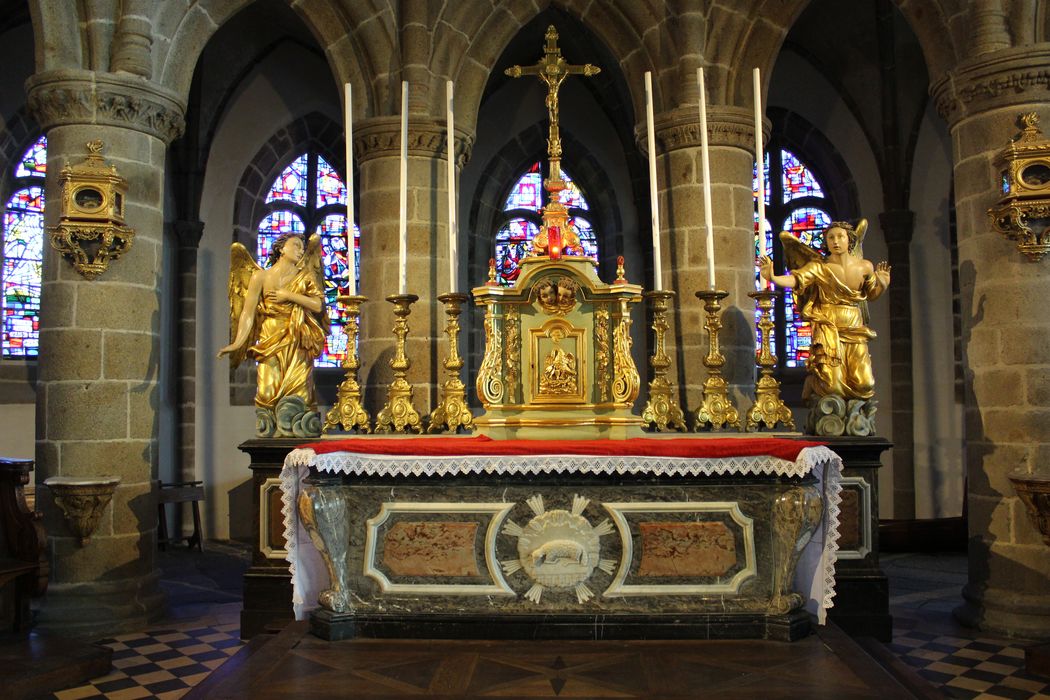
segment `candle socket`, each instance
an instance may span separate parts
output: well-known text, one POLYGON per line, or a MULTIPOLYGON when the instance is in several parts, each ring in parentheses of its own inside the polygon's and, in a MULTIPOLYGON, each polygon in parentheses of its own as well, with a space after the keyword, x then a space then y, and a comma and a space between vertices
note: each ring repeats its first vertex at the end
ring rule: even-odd
POLYGON ((465 394, 465 386, 460 378, 460 371, 465 363, 458 352, 459 318, 462 305, 468 301, 468 295, 464 293, 449 293, 437 297, 444 304, 447 317, 445 330, 449 343, 449 353, 443 364, 447 376, 439 389, 440 396, 438 405, 429 415, 427 432, 431 433, 444 432, 456 434, 458 427, 471 432, 474 428, 474 417, 467 404, 465 394))
POLYGON ((725 427, 738 431, 742 429, 738 412, 728 397, 728 384, 722 373, 726 360, 719 347, 719 332, 722 327, 720 316, 721 301, 729 295, 727 291, 711 289, 695 292, 696 296, 703 301, 706 316, 705 325, 709 339, 709 352, 702 362, 709 372, 704 384, 702 403, 696 413, 694 431, 699 432, 708 430, 718 431, 725 427))
POLYGON ((650 364, 653 370, 653 377, 649 384, 649 396, 642 414, 643 423, 658 432, 670 429, 685 431, 684 415, 674 396, 673 384, 666 376, 671 362, 666 350, 665 337, 669 326, 666 319, 667 311, 671 300, 676 294, 672 291, 662 290, 646 292, 644 296, 649 301, 652 312, 652 328, 654 332, 654 352, 650 359, 650 364))
POLYGON ((762 423, 768 429, 773 429, 779 424, 783 424, 786 429, 794 431, 795 425, 790 411, 779 396, 780 383, 772 376, 776 365, 776 357, 772 354, 769 339, 775 324, 772 318, 773 302, 779 292, 775 290, 749 292, 748 296, 757 301, 759 320, 758 324, 761 334, 761 346, 757 363, 759 368, 760 376, 756 384, 756 399, 747 414, 746 432, 757 431, 762 423))
POLYGON ((406 378, 410 363, 405 351, 405 343, 409 328, 407 318, 411 312, 411 305, 418 300, 418 296, 413 294, 399 294, 386 297, 387 301, 393 304, 396 318, 393 330, 396 337, 395 355, 389 362, 395 376, 388 390, 388 400, 377 416, 375 433, 384 433, 394 432, 401 433, 413 432, 422 433, 423 429, 420 415, 412 403, 412 387, 406 378))
POLYGON ((339 426, 344 432, 353 430, 366 434, 371 432, 370 416, 364 408, 361 388, 357 380, 357 371, 360 366, 357 341, 359 329, 360 306, 367 298, 363 296, 355 295, 346 296, 341 295, 336 299, 347 309, 347 321, 344 328, 347 335, 347 345, 346 354, 341 365, 345 372, 345 378, 338 388, 336 404, 328 411, 322 433, 326 434, 330 429, 339 426))

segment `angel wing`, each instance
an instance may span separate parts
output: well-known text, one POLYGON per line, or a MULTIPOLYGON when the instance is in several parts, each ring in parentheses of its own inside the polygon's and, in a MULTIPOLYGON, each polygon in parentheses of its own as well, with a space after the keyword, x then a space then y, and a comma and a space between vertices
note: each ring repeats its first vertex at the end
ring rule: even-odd
POLYGON ((856 242, 854 248, 851 252, 858 257, 863 258, 862 247, 863 241, 868 228, 868 222, 866 218, 861 218, 855 226, 856 242))
POLYGON ((313 275, 316 286, 322 293, 322 308, 317 317, 322 327, 327 330, 329 326, 325 293, 326 286, 323 270, 323 253, 321 243, 321 235, 313 234, 308 239, 303 259, 305 268, 313 275))
POLYGON ((795 235, 787 231, 782 231, 779 236, 783 251, 785 265, 788 270, 795 270, 799 269, 810 262, 820 261, 822 259, 820 253, 816 250, 798 239, 795 235))
MULTIPOLYGON (((231 343, 236 338, 239 321, 244 308, 245 298, 252 275, 261 268, 246 247, 235 241, 231 246, 231 257, 228 289, 230 304, 230 337, 231 343)), ((241 348, 230 354, 231 366, 235 368, 245 359, 247 348, 254 344, 255 332, 241 348)))

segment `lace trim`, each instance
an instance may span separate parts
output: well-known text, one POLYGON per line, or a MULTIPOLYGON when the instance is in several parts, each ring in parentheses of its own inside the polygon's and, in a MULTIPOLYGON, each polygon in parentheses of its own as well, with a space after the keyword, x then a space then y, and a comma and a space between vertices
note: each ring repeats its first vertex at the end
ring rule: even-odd
POLYGON ((814 473, 821 479, 826 507, 822 524, 823 546, 820 565, 822 579, 816 612, 820 625, 825 623, 827 609, 833 608, 835 593, 835 566, 838 554, 842 462, 838 455, 825 446, 803 448, 794 462, 770 456, 743 456, 707 459, 631 456, 539 455, 504 456, 426 456, 374 455, 351 453, 327 453, 319 456, 311 449, 295 449, 287 455, 281 474, 282 494, 282 510, 290 571, 293 583, 293 601, 298 619, 305 602, 297 582, 296 567, 299 529, 295 510, 300 482, 308 476, 311 467, 324 472, 338 474, 396 476, 432 476, 437 477, 472 474, 549 474, 563 472, 594 474, 648 474, 664 476, 689 476, 739 474, 798 476, 814 473))

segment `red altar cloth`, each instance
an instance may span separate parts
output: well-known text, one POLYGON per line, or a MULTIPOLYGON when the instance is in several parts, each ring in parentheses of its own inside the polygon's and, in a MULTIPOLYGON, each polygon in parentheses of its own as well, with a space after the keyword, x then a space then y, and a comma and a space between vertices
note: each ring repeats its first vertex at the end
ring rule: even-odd
POLYGON ((621 440, 494 440, 486 436, 456 437, 431 436, 402 438, 352 438, 320 441, 304 444, 300 448, 311 449, 318 454, 345 452, 364 454, 419 456, 589 455, 598 456, 636 456, 711 459, 734 457, 767 455, 794 462, 804 448, 824 445, 820 442, 774 438, 636 438, 621 440))

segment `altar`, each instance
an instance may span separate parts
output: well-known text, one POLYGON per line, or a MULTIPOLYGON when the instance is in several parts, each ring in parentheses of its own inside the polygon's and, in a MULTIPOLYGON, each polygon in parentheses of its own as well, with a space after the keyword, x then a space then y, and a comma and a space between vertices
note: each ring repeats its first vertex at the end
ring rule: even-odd
POLYGON ((479 437, 359 438, 317 441, 288 454, 281 475, 284 524, 297 619, 310 615, 312 632, 330 640, 359 636, 513 638, 759 638, 792 640, 808 634, 811 613, 822 623, 833 599, 842 462, 834 452, 816 443, 783 438, 642 438, 623 440, 494 440, 479 437))

